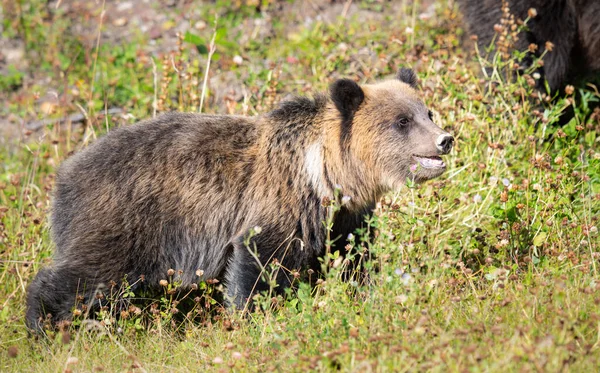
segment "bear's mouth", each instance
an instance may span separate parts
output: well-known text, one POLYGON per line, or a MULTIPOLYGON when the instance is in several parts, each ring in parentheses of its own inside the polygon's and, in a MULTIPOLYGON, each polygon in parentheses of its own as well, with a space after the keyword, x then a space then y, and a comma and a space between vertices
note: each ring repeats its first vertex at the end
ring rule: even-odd
POLYGON ((444 162, 441 157, 437 156, 425 156, 413 154, 413 158, 420 164, 420 166, 426 169, 436 169, 445 168, 446 166, 444 162))

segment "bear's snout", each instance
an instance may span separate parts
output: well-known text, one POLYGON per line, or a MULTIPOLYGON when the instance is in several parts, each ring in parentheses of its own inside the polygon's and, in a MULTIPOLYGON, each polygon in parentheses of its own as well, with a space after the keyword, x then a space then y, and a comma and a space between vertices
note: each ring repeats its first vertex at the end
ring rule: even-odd
POLYGON ((438 150, 441 155, 448 154, 451 150, 453 146, 454 140, 453 136, 450 135, 446 133, 438 136, 436 140, 436 146, 438 150))

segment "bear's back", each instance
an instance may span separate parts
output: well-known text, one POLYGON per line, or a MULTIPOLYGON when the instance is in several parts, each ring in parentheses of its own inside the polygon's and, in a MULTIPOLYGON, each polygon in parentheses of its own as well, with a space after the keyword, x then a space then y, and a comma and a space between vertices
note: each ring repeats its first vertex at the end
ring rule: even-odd
MULTIPOLYGON (((140 123, 114 130, 91 145, 65 161, 58 171, 51 220, 53 237, 56 243, 59 257, 75 250, 88 260, 97 256, 98 266, 103 261, 102 254, 111 246, 154 253, 154 258, 145 258, 149 262, 156 263, 165 259, 171 245, 202 245, 200 240, 195 244, 188 240, 194 235, 202 235, 207 240, 223 227, 218 225, 223 219, 210 213, 217 211, 234 223, 233 201, 250 178, 254 167, 256 148, 260 125, 251 118, 177 113, 169 113, 140 123), (169 226, 179 227, 166 233, 169 226)), ((206 241, 204 245, 212 245, 217 243, 206 241)))

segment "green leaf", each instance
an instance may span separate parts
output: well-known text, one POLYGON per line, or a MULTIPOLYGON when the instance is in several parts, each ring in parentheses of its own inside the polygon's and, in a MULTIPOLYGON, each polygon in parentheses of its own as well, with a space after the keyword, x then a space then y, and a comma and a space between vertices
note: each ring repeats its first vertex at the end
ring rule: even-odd
POLYGON ((193 45, 206 44, 205 40, 201 37, 188 31, 187 31, 184 36, 184 41, 193 44, 193 45))
POLYGON ((537 247, 539 247, 545 242, 547 235, 547 233, 545 232, 539 232, 533 240, 533 244, 537 247))
POLYGON ((206 54, 208 53, 208 49, 206 45, 207 44, 205 40, 201 37, 188 31, 188 32, 185 33, 184 37, 184 41, 193 44, 196 48, 200 54, 206 54))

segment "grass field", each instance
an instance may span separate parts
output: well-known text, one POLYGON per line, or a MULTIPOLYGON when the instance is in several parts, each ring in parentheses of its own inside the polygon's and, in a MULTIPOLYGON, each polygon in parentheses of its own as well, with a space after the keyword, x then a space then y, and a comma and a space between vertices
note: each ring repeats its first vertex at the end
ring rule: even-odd
POLYGON ((0 126, 10 127, 0 149, 0 372, 179 371, 468 371, 596 371, 600 365, 600 303, 598 217, 600 210, 600 111, 589 108, 600 99, 595 87, 579 88, 552 103, 531 88, 531 75, 506 80, 515 60, 496 59, 491 65, 478 58, 463 27, 459 11, 443 0, 424 6, 407 1, 302 2, 258 1, 173 2, 181 6, 143 5, 162 18, 148 31, 138 30, 132 19, 115 15, 120 6, 112 1, 51 2, 31 1, 2 1, 2 38, 20 42, 25 51, 20 64, 5 66, 0 80, 0 126), (435 121, 456 137, 455 148, 446 159, 448 170, 441 178, 422 185, 409 185, 383 199, 369 225, 379 233, 366 245, 377 258, 364 264, 370 276, 362 283, 341 281, 345 262, 331 256, 329 273, 314 287, 301 283, 288 299, 262 298, 263 310, 244 316, 223 312, 218 305, 196 304, 198 318, 178 322, 178 300, 168 291, 151 306, 131 310, 117 319, 106 313, 88 328, 76 327, 37 338, 29 337, 24 324, 25 291, 37 270, 51 262, 53 248, 47 220, 55 169, 69 154, 89 144, 112 127, 126 125, 161 111, 178 110, 255 115, 267 111, 288 95, 324 91, 335 78, 350 77, 366 83, 393 75, 401 65, 418 71, 424 100, 434 113, 435 121), (566 108, 573 106, 575 117, 562 128, 553 124, 566 108))

